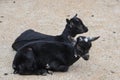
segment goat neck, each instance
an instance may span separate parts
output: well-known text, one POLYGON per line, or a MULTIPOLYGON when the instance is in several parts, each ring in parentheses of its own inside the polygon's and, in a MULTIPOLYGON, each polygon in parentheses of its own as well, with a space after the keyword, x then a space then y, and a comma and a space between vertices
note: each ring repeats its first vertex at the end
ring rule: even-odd
POLYGON ((71 33, 69 25, 66 25, 66 26, 64 30, 60 36, 61 37, 64 39, 69 41, 72 42, 74 41, 74 37, 71 36, 71 33))

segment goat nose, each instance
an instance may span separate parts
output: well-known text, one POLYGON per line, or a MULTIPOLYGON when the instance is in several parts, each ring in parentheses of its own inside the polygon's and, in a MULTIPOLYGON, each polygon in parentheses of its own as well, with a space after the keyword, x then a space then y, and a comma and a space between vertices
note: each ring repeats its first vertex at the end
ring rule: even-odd
POLYGON ((85 55, 81 57, 84 59, 85 60, 89 60, 89 55, 85 55))

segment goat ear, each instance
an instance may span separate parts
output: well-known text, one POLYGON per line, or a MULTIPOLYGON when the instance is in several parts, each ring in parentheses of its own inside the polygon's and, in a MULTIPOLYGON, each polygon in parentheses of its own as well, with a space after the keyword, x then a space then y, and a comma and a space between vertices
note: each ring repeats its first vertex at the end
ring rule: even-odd
POLYGON ((77 12, 74 17, 73 18, 77 17, 77 12))
POLYGON ((92 42, 93 41, 97 40, 100 36, 96 37, 88 38, 88 40, 92 42))
POLYGON ((69 25, 70 24, 70 20, 68 19, 66 19, 66 21, 69 25))

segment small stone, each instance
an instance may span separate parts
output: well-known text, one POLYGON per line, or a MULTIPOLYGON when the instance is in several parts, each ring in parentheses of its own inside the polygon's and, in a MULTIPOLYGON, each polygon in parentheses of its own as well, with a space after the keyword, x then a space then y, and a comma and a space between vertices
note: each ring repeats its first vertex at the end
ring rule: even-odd
POLYGON ((116 73, 115 72, 111 70, 110 72, 112 73, 116 73))
POLYGON ((101 41, 106 41, 104 39, 101 41))
POLYGON ((1 16, 1 18, 4 18, 4 16, 1 16))
POLYGON ((90 74, 87 75, 90 76, 90 74))
POLYGON ((0 21, 1 24, 3 22, 1 21, 0 21))
POLYGON ((112 58, 110 55, 109 58, 112 58))
POLYGON ((4 75, 8 75, 8 73, 4 73, 4 75))
POLYGON ((115 31, 112 33, 117 33, 115 31))
POLYGON ((12 2, 15 3, 15 1, 12 2))
POLYGON ((67 15, 67 17, 70 17, 70 15, 67 15))
POLYGON ((91 15, 91 17, 94 17, 94 15, 91 15))

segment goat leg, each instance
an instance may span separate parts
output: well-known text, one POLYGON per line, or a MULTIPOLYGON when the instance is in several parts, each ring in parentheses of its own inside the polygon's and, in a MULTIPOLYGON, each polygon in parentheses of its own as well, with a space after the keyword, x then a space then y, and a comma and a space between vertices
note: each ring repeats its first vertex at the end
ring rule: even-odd
POLYGON ((69 66, 68 68, 68 66, 59 64, 59 62, 55 61, 51 63, 50 64, 50 70, 55 71, 65 72, 68 71, 69 66))

